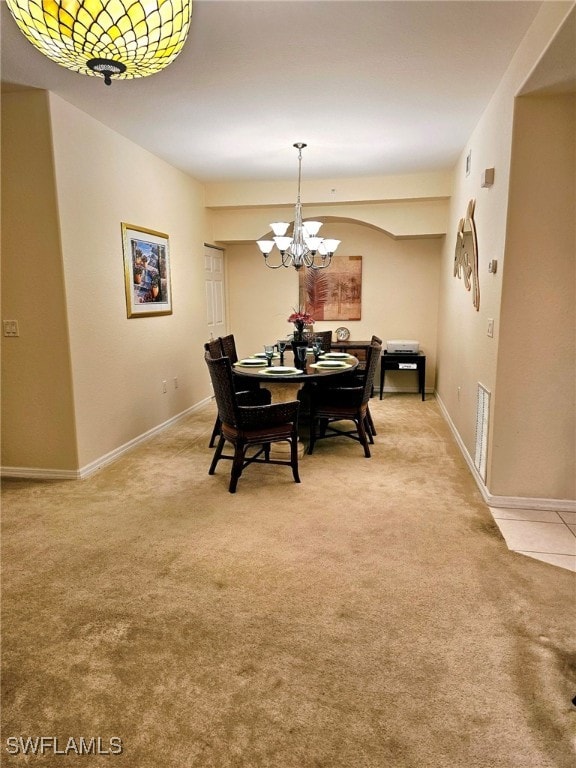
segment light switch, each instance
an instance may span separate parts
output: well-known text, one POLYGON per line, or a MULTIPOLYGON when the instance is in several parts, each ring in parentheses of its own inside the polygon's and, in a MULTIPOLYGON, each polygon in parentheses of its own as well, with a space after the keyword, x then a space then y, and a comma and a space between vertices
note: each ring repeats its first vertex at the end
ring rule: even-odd
POLYGON ((14 320, 3 320, 3 333, 5 337, 18 337, 19 333, 18 322, 14 320))

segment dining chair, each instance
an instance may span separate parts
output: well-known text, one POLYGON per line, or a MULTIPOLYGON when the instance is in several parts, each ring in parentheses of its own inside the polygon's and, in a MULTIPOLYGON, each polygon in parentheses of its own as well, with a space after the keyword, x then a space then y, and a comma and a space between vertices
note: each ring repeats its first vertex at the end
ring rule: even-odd
MULTIPOLYGON (((367 352, 365 360, 360 362, 359 366, 355 370, 353 374, 354 377, 358 386, 363 386, 364 384, 370 362, 371 355, 375 354, 371 346, 367 352)), ((368 402, 366 409, 366 427, 373 436, 378 435, 376 430, 368 402)), ((382 340, 375 335, 372 335, 371 340, 371 345, 378 344, 382 348, 382 340)), ((374 385, 375 373, 374 375, 370 392, 370 398, 372 398, 374 394, 374 385)), ((381 355, 379 351, 378 356, 381 355)))
MULTIPOLYGON (((235 338, 233 334, 229 334, 218 338, 221 348, 221 355, 229 358, 232 366, 239 360, 237 352, 235 338)), ((250 381, 245 379, 235 385, 242 390, 259 390, 259 383, 256 381, 250 381)), ((236 375, 233 368, 233 375, 236 380, 236 375)))
MULTIPOLYGON (((229 489, 229 493, 235 493, 238 481, 243 471, 251 463, 262 463, 291 466, 294 482, 300 483, 298 467, 298 435, 297 430, 299 407, 299 401, 292 401, 272 404, 269 390, 263 389, 258 392, 264 393, 267 401, 259 404, 245 404, 241 396, 236 393, 230 361, 227 357, 212 358, 207 350, 205 356, 215 395, 221 426, 219 438, 208 473, 212 476, 220 459, 227 459, 232 461, 229 489), (271 443, 288 442, 290 446, 290 460, 271 459, 271 443), (234 455, 224 454, 224 446, 227 441, 234 446, 234 455), (253 446, 259 446, 255 452, 247 456, 246 451, 253 446)), ((243 395, 253 396, 253 392, 243 393, 243 395)))
MULTIPOLYGON (((241 380, 233 374, 234 384, 239 399, 243 405, 257 405, 266 402, 270 392, 267 390, 260 389, 258 382, 250 382, 245 379, 241 380), (266 394, 261 395, 262 391, 266 394)), ((222 336, 215 339, 211 339, 204 344, 205 353, 210 355, 213 360, 224 356, 223 351, 222 336)), ((221 421, 217 414, 209 443, 209 447, 214 447, 215 441, 219 435, 221 430, 221 421)), ((235 348, 233 336, 231 342, 227 340, 226 347, 235 356, 235 348)))
POLYGON ((236 347, 235 338, 233 334, 229 334, 218 339, 220 343, 222 355, 229 358, 232 365, 238 361, 238 357, 236 347))
POLYGON ((220 338, 212 338, 204 344, 204 350, 210 352, 211 358, 217 358, 222 356, 222 348, 220 338))
MULTIPOLYGON (((367 370, 369 363, 369 358, 372 353, 371 346, 367 351, 365 360, 360 361, 356 369, 344 378, 342 383, 346 386, 363 386, 365 381, 367 370)), ((366 425, 374 437, 377 433, 368 403, 366 411, 366 425)), ((370 345, 377 344, 382 345, 382 339, 375 335, 372 335, 370 345)), ((374 383, 372 383, 370 394, 370 398, 374 396, 374 383)), ((326 385, 330 386, 329 381, 326 385)))
POLYGON ((368 349, 366 369, 363 382, 354 386, 352 381, 345 386, 316 387, 311 391, 310 408, 310 439, 308 453, 312 454, 317 440, 330 437, 345 436, 362 443, 366 459, 371 457, 369 443, 374 443, 374 432, 368 406, 376 370, 382 346, 374 342, 368 349), (352 421, 355 426, 348 430, 333 425, 343 421, 352 421))
MULTIPOLYGON (((359 364, 356 370, 356 373, 359 374, 365 370, 367 366, 367 358, 364 360, 360 360, 359 364)), ((382 339, 375 335, 372 335, 370 344, 376 343, 382 345, 382 339)))
MULTIPOLYGON (((377 434, 375 429, 373 420, 368 405, 367 412, 367 420, 373 435, 377 434)), ((371 344, 379 344, 381 348, 383 343, 381 338, 375 335, 372 335, 371 340, 371 344)), ((370 397, 373 397, 374 393, 374 382, 372 385, 370 397)), ((359 378, 363 372, 362 367, 358 373, 359 378)), ((368 364, 368 359, 364 366, 364 373, 368 364)), ((375 380, 375 374, 374 377, 375 380)))
POLYGON ((322 352, 330 352, 332 344, 332 330, 322 331, 314 333, 313 335, 322 339, 322 352))

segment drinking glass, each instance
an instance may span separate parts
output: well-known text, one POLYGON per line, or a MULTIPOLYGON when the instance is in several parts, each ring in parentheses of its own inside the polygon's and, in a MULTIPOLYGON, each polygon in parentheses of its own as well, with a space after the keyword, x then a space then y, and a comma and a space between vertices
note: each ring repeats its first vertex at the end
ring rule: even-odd
POLYGON ((302 366, 302 370, 305 372, 306 368, 307 346, 305 345, 296 347, 297 357, 302 366))
POLYGON ((313 340, 312 346, 314 355, 315 362, 317 362, 319 358, 322 351, 322 337, 316 335, 313 340))
POLYGON ((272 365, 272 361, 274 353, 274 345, 265 345, 264 347, 265 357, 266 355, 267 364, 269 367, 272 365))
POLYGON ((277 343, 278 350, 280 354, 280 364, 283 365, 284 363, 284 353, 286 349, 288 344, 287 340, 278 340, 277 343))

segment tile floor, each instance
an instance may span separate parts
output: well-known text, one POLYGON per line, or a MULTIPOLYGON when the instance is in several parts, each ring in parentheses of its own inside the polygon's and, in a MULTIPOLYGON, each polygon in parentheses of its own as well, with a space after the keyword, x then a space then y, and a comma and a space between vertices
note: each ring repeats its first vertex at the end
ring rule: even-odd
POLYGON ((529 510, 491 507, 490 510, 510 550, 576 572, 576 512, 541 510, 529 510))

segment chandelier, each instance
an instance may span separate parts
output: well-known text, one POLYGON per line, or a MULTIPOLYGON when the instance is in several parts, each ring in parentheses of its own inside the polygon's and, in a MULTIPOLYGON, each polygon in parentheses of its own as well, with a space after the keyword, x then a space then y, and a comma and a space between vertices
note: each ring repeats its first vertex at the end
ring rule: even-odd
POLYGON ((274 236, 273 240, 258 240, 257 244, 264 257, 266 266, 273 269, 293 266, 297 271, 304 267, 315 269, 321 269, 329 266, 333 255, 341 241, 334 239, 325 239, 317 236, 322 223, 317 221, 302 221, 302 209, 300 196, 301 180, 302 149, 306 147, 305 143, 298 142, 293 145, 298 151, 299 170, 298 175, 298 188, 292 236, 286 236, 290 224, 285 222, 278 222, 270 224, 274 236), (275 245, 280 253, 280 264, 271 264, 268 259, 275 245))
POLYGON ((21 32, 41 53, 62 66, 85 75, 102 76, 106 84, 110 86, 112 76, 121 79, 144 77, 161 71, 177 57, 186 41, 191 19, 191 0, 5 0, 21 32))

